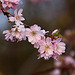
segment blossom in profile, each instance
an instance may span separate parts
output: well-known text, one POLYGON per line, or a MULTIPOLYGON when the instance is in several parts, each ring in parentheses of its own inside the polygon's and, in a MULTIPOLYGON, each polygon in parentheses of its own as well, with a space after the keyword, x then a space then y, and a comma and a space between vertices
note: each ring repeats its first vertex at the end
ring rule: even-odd
POLYGON ((26 28, 26 36, 28 37, 28 41, 32 43, 32 44, 37 43, 40 39, 41 41, 42 36, 43 38, 45 33, 42 29, 41 31, 41 27, 35 24, 29 28, 26 28))
POLYGON ((25 31, 25 29, 23 25, 18 25, 16 26, 15 24, 11 30, 7 30, 3 31, 3 34, 7 34, 5 36, 5 40, 8 40, 6 41, 11 40, 13 42, 17 40, 18 41, 26 40, 25 31))
POLYGON ((56 33, 57 31, 58 33, 58 29, 55 29, 52 33, 52 35, 56 33))
POLYGON ((61 38, 57 38, 59 39, 53 40, 54 46, 54 52, 59 55, 62 55, 60 54, 65 53, 65 43, 60 41, 63 39, 61 38))
POLYGON ((20 25, 18 24, 22 24, 24 23, 20 22, 25 20, 25 18, 23 18, 22 11, 23 13, 23 9, 20 9, 17 14, 17 8, 14 12, 15 16, 13 17, 9 17, 9 21, 14 22, 15 20, 15 24, 20 25))
POLYGON ((5 40, 9 41, 10 39, 13 43, 15 41, 13 36, 12 35, 11 30, 7 30, 3 31, 3 34, 5 34, 5 40))
POLYGON ((39 58, 45 57, 43 58, 45 59, 49 59, 53 54, 53 50, 54 52, 53 47, 53 46, 51 38, 47 37, 47 38, 39 41, 39 45, 40 45, 38 52, 41 54, 39 54, 39 58))

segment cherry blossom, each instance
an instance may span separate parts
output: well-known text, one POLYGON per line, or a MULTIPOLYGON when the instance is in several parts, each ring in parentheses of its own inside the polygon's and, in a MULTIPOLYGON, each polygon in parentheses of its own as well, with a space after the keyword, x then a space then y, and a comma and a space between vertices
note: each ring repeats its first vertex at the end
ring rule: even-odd
POLYGON ((18 6, 20 0, 4 0, 4 3, 3 1, 2 5, 4 9, 8 9, 12 8, 12 9, 16 7, 17 6, 18 6))
POLYGON ((11 30, 7 30, 3 31, 3 34, 5 34, 5 40, 9 41, 10 39, 13 43, 15 41, 14 37, 12 35, 11 30))
POLYGON ((43 38, 45 33, 42 29, 41 31, 41 27, 35 24, 29 28, 26 29, 26 36, 28 37, 28 41, 32 43, 32 44, 37 43, 40 39, 41 41, 42 36, 43 38))
POLYGON ((19 25, 17 24, 22 24, 24 23, 20 22, 26 20, 22 17, 23 15, 22 16, 23 9, 20 9, 17 14, 17 8, 14 12, 15 16, 13 17, 9 17, 9 20, 12 22, 16 21, 15 22, 15 24, 19 25))
POLYGON ((56 69, 52 71, 51 74, 52 75, 61 75, 61 73, 60 69, 56 69))
POLYGON ((60 54, 65 53, 65 43, 61 42, 62 38, 59 38, 53 41, 54 45, 54 52, 58 54, 58 55, 62 55, 60 54))
POLYGON ((3 34, 7 34, 5 36, 5 40, 7 40, 8 42, 9 39, 13 42, 17 40, 19 41, 26 40, 25 31, 24 25, 14 25, 12 29, 11 30, 7 30, 3 31, 3 34), (14 41, 14 39, 15 39, 15 40, 14 41))
POLYGON ((53 48, 53 44, 51 42, 51 38, 47 37, 47 38, 39 41, 39 45, 40 45, 38 52, 40 53, 40 57, 39 55, 40 58, 44 57, 45 59, 49 59, 53 54, 53 50, 54 52, 53 48))

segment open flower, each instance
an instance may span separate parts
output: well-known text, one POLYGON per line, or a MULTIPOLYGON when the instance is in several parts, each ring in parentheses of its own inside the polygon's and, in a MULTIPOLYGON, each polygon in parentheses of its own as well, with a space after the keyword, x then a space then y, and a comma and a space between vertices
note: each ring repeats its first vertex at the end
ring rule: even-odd
POLYGON ((53 43, 52 45, 51 41, 52 43, 51 38, 47 37, 47 38, 39 41, 39 45, 40 45, 38 52, 40 53, 39 57, 41 58, 44 57, 44 59, 49 59, 53 54, 53 50, 54 52, 53 47, 53 43))
POLYGON ((42 28, 35 24, 29 28, 26 29, 26 36, 28 37, 28 41, 32 43, 32 44, 36 43, 40 40, 41 40, 42 37, 44 37, 45 31, 40 29, 42 28))
POLYGON ((3 34, 5 34, 5 40, 9 41, 10 39, 13 43, 15 41, 14 38, 11 33, 11 30, 7 30, 3 31, 3 34))
POLYGON ((61 42, 62 38, 59 38, 53 41, 54 45, 54 52, 59 55, 60 55, 65 52, 65 43, 61 42))
POLYGON ((3 31, 3 34, 7 34, 5 36, 5 40, 8 40, 6 41, 11 40, 13 42, 17 40, 19 41, 26 40, 25 31, 24 25, 14 25, 12 29, 11 30, 7 30, 3 31))
POLYGON ((22 24, 24 23, 20 22, 26 20, 22 17, 23 15, 22 16, 23 9, 20 9, 17 14, 17 8, 14 12, 15 16, 13 17, 9 17, 9 20, 12 22, 16 21, 15 22, 15 24, 20 25, 18 24, 22 24))

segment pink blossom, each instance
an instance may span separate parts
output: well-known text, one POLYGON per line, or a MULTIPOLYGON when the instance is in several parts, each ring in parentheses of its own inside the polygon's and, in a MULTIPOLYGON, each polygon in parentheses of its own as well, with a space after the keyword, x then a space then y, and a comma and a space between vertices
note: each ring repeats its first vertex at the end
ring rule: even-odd
POLYGON ((54 52, 59 55, 60 55, 65 52, 65 43, 61 42, 62 38, 57 38, 59 39, 53 40, 54 46, 54 52))
POLYGON ((11 30, 7 30, 3 31, 3 34, 5 34, 5 40, 9 41, 10 39, 13 43, 14 42, 14 38, 11 33, 11 30))
POLYGON ((29 28, 26 29, 26 36, 28 37, 28 41, 32 43, 32 44, 37 43, 40 39, 41 41, 41 37, 43 37, 45 33, 44 34, 43 30, 40 29, 42 28, 37 25, 35 24, 29 28))
POLYGON ((47 37, 47 38, 39 41, 39 45, 40 45, 38 52, 40 53, 39 58, 45 57, 43 58, 45 59, 49 59, 53 54, 53 50, 54 52, 53 48, 53 44, 51 42, 51 38, 47 37))
POLYGON ((18 5, 20 0, 4 0, 4 2, 2 4, 4 9, 8 9, 12 8, 12 9, 16 7, 18 5))
POLYGON ((60 67, 62 65, 62 61, 58 60, 57 59, 54 63, 54 64, 56 67, 60 67))
POLYGON ((71 51, 70 54, 73 58, 75 55, 75 51, 71 51))
POLYGON ((14 12, 15 16, 13 17, 9 17, 9 20, 12 22, 16 21, 15 22, 15 24, 24 24, 20 21, 22 21, 26 20, 22 17, 23 15, 22 16, 23 9, 20 9, 17 14, 17 8, 14 12))
POLYGON ((52 57, 56 60, 58 60, 58 54, 57 54, 54 52, 52 57))
POLYGON ((43 58, 43 56, 45 60, 49 60, 49 58, 53 55, 49 55, 48 53, 45 53, 37 55, 39 56, 38 59, 43 58))
POLYGON ((58 69, 56 69, 52 71, 51 74, 52 75, 61 75, 61 71, 58 69))
POLYGON ((18 41, 26 40, 25 31, 24 25, 14 25, 12 29, 11 30, 7 30, 3 31, 3 34, 7 34, 5 36, 5 40, 7 40, 8 42, 9 39, 14 42, 14 41, 19 40, 18 41), (16 40, 14 40, 14 39, 15 39, 16 40))
POLYGON ((69 56, 66 56, 65 59, 65 64, 70 65, 68 64, 72 64, 72 66, 74 62, 75 65, 75 62, 73 58, 69 56))
POLYGON ((39 48, 39 44, 37 43, 36 43, 33 45, 35 46, 33 47, 38 49, 39 48))
POLYGON ((3 4, 4 2, 4 0, 0 0, 3 4))

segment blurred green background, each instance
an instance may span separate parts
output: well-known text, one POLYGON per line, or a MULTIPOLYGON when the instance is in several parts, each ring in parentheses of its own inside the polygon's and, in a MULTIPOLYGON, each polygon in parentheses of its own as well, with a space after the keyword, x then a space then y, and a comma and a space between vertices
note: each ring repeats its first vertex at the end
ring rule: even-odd
MULTIPOLYGON (((32 73, 47 69, 51 67, 52 67, 53 63, 53 59, 51 57, 48 61, 43 59, 43 58, 39 60, 37 60, 38 56, 37 58, 38 53, 37 49, 34 49, 33 45, 32 45, 27 41, 22 41, 17 43, 15 42, 13 43, 9 41, 10 42, 5 41, 4 39, 4 35, 2 34, 3 30, 10 29, 10 26, 8 22, 7 17, 2 14, 0 14, 0 75, 30 75, 32 73)), ((47 31, 50 31, 50 33, 55 29, 59 29, 61 30, 61 34, 64 34, 65 30, 70 29, 71 29, 71 30, 75 28, 75 0, 52 0, 39 3, 40 4, 30 2, 29 0, 22 0, 23 2, 23 4, 19 5, 21 6, 19 7, 24 9, 23 14, 26 20, 24 22, 25 24, 30 25, 37 24, 47 31)), ((13 13, 13 11, 9 10, 9 12, 13 13)), ((42 74, 45 75, 50 75, 48 74, 42 74)))

